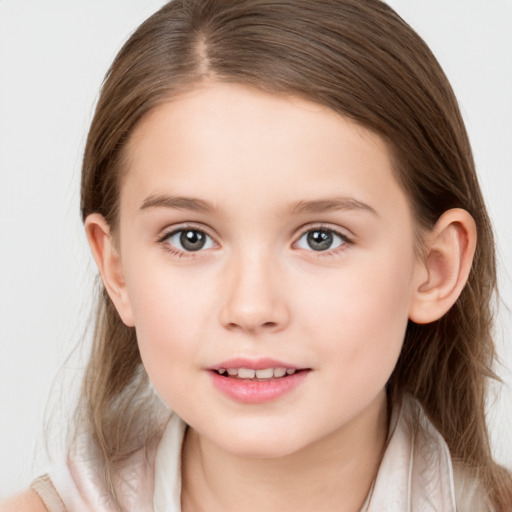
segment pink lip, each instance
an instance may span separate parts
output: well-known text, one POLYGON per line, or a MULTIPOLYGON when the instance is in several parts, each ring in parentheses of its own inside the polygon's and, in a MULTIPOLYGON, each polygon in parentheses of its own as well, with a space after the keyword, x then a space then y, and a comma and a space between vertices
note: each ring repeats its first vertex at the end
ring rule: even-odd
POLYGON ((270 358, 251 359, 245 358, 234 358, 236 359, 231 359, 212 366, 207 369, 212 370, 235 368, 245 368, 258 370, 259 369, 275 368, 279 367, 284 368, 299 369, 297 366, 270 358))
POLYGON ((284 362, 266 358, 254 360, 240 358, 226 361, 208 368, 210 374, 214 385, 219 391, 228 397, 238 402, 249 404, 258 404, 277 399, 299 386, 307 377, 311 369, 305 368, 292 375, 288 375, 280 378, 274 378, 263 381, 231 378, 220 374, 213 370, 233 368, 240 368, 259 369, 274 368, 278 367, 299 370, 299 368, 284 362))

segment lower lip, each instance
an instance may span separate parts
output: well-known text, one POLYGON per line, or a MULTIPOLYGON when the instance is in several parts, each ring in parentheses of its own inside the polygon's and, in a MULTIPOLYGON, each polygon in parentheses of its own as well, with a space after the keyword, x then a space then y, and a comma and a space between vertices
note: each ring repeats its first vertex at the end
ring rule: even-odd
POLYGON ((274 400, 284 395, 298 386, 304 381, 310 371, 305 370, 280 378, 274 378, 267 381, 260 381, 245 379, 232 378, 219 375, 217 372, 210 371, 215 387, 224 394, 238 402, 256 404, 274 400))

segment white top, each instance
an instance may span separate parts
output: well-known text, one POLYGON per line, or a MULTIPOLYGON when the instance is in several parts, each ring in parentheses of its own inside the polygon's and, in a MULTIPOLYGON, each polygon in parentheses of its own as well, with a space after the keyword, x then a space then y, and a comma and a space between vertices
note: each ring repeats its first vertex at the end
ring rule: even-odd
MULTIPOLYGON (((461 468, 453 464, 446 443, 428 419, 419 403, 406 394, 401 405, 393 410, 385 453, 375 480, 361 512, 482 512, 492 510, 484 502, 482 492, 476 480, 464 474, 461 468)), ((160 441, 135 453, 119 473, 119 493, 127 510, 131 512, 180 512, 181 474, 181 451, 186 425, 177 415, 173 414, 166 426, 160 441)), ((74 456, 65 464, 55 467, 48 475, 68 512, 115 512, 106 491, 102 486, 98 476, 101 472, 97 462, 89 453, 85 444, 78 447, 74 456)))

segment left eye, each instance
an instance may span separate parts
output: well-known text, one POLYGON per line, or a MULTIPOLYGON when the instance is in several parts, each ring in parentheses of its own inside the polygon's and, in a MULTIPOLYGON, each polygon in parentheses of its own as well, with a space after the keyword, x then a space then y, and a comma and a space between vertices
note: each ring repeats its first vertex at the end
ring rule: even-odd
POLYGON ((204 249, 210 248, 214 246, 213 240, 203 231, 195 229, 181 229, 167 235, 164 240, 178 250, 186 252, 195 252, 204 249))
POLYGON ((297 242, 297 247, 304 249, 311 249, 314 251, 325 251, 337 248, 346 243, 347 241, 343 236, 333 230, 325 229, 313 229, 303 234, 297 242))

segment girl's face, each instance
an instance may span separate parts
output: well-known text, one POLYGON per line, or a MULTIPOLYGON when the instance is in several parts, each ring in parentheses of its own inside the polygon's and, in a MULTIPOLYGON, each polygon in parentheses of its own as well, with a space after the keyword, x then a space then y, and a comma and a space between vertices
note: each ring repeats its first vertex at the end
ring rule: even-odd
POLYGON ((119 251, 125 300, 117 306, 126 324, 135 325, 143 363, 154 386, 167 404, 202 436, 230 453, 258 457, 275 457, 293 453, 335 433, 356 428, 358 421, 385 400, 384 387, 399 356, 411 307, 419 265, 414 252, 414 228, 408 200, 395 179, 387 147, 379 137, 326 108, 298 98, 274 96, 239 85, 208 83, 155 109, 135 130, 128 146, 127 173, 121 190, 119 251), (239 376, 227 376, 229 369, 241 369, 239 376))

